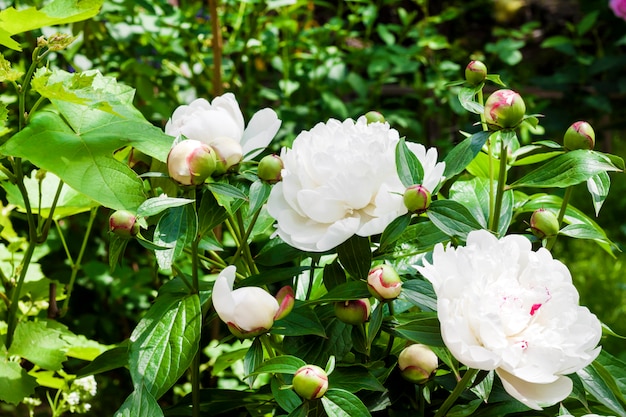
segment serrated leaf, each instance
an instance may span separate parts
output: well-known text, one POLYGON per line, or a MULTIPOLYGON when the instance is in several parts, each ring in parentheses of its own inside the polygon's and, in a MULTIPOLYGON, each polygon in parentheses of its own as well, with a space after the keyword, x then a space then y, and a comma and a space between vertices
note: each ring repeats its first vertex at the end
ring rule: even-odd
POLYGON ((609 174, 605 172, 600 172, 600 173, 588 179, 587 180, 587 189, 591 195, 596 217, 598 216, 602 206, 608 195, 610 187, 610 182, 611 182, 609 174))
POLYGON ((162 417, 164 414, 153 395, 149 391, 146 387, 140 385, 133 391, 114 415, 114 417, 162 417))
POLYGON ((12 68, 11 63, 5 59, 3 54, 0 54, 0 82, 11 81, 16 81, 20 79, 24 72, 12 68))
POLYGON ((462 172, 480 151, 489 138, 491 132, 480 131, 465 139, 453 148, 444 160, 445 166, 444 177, 450 178, 462 172))
POLYGON ((9 36, 48 26, 58 25, 76 22, 88 19, 96 15, 102 5, 103 0, 53 0, 38 10, 34 7, 21 10, 17 10, 13 7, 6 8, 0 12, 0 44, 19 51, 22 49, 17 42, 9 36))
POLYGON ((9 354, 19 356, 26 359, 40 367, 49 370, 61 370, 63 362, 67 360, 65 351, 68 346, 67 342, 61 338, 61 332, 57 329, 48 327, 47 321, 38 321, 36 322, 28 321, 18 323, 15 332, 13 341, 9 349, 9 354))
POLYGON ((366 279, 371 266, 372 254, 370 246, 369 238, 356 235, 354 235, 336 248, 339 260, 346 271, 355 279, 366 279))
POLYGON ((338 417, 370 417, 371 415, 367 408, 359 398, 347 391, 340 389, 329 389, 321 399, 324 409, 329 416, 338 417))
POLYGON ((197 222, 196 213, 190 205, 185 205, 171 208, 160 218, 154 233, 154 244, 168 249, 155 251, 155 255, 160 268, 166 269, 170 269, 173 262, 183 251, 185 247, 193 242, 196 237, 197 231, 197 222))
POLYGON ((149 393, 156 399, 160 397, 171 388, 189 367, 198 349, 200 338, 202 319, 200 300, 197 294, 188 295, 182 298, 173 294, 164 294, 159 296, 132 333, 129 360, 129 367, 134 386, 144 385, 149 393))
POLYGON ((438 200, 431 203, 427 213, 430 220, 442 231, 451 237, 459 237, 465 240, 469 232, 483 228, 469 210, 460 203, 452 200, 438 200))
POLYGON ((35 389, 38 385, 35 378, 27 373, 25 369, 21 367, 19 363, 8 360, 8 356, 0 357, 0 400, 12 404, 17 405, 26 397, 33 395, 35 389))
POLYGON ((306 365, 306 362, 297 357, 289 355, 282 355, 280 356, 269 359, 256 368, 250 375, 256 375, 264 373, 273 373, 294 374, 301 367, 306 365))
POLYGON ((406 187, 417 184, 421 184, 423 180, 424 174, 423 168, 421 162, 414 153, 410 150, 405 141, 404 138, 401 138, 395 148, 395 159, 397 172, 402 184, 406 187))

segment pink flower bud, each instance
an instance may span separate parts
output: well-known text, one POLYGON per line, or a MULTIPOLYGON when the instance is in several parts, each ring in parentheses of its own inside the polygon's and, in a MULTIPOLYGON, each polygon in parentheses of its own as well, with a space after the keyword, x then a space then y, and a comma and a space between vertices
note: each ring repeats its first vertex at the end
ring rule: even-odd
POLYGON ((207 145, 197 140, 183 140, 174 145, 168 154, 167 163, 168 170, 170 177, 179 183, 185 185, 197 185, 201 184, 215 171, 216 165, 216 155, 213 149, 207 145))
POLYGON ((237 141, 229 137, 221 136, 211 141, 211 147, 216 151, 217 159, 216 174, 223 174, 240 163, 243 157, 243 152, 241 144, 237 141))
POLYGON ((405 190, 403 197, 404 203, 408 210, 413 213, 419 214, 425 212, 431 204, 431 192, 421 185, 417 184, 409 187, 405 190))
POLYGON ((325 371, 317 365, 305 365, 297 370, 293 378, 292 383, 294 389, 298 395, 308 400, 316 399, 322 397, 326 392, 328 388, 328 377, 325 371))
POLYGON ((367 280, 370 293, 379 300, 391 300, 397 298, 401 292, 402 288, 402 282, 400 277, 392 266, 386 264, 382 264, 370 270, 367 280))
POLYGON ((465 72, 465 78, 468 83, 473 85, 477 85, 481 83, 485 80, 487 73, 487 69, 485 64, 480 61, 474 60, 469 63, 466 67, 465 72))
POLYGON ((128 211, 124 210, 118 210, 111 214, 109 218, 109 228, 110 232, 122 237, 132 237, 137 235, 139 231, 140 227, 136 220, 136 216, 128 211))
POLYGON ((292 287, 288 286, 285 286, 280 289, 275 297, 279 305, 279 308, 275 315, 274 320, 278 320, 283 318, 287 316, 292 310, 295 303, 295 296, 292 287))
POLYGON ((362 299, 345 301, 334 303, 334 311, 337 318, 343 322, 349 324, 356 325, 364 323, 369 319, 371 308, 370 301, 366 298, 362 299))
POLYGON ((365 118, 366 118, 368 124, 373 123, 379 122, 380 123, 384 123, 385 119, 383 115, 379 112, 375 111, 370 111, 365 114, 365 118))
POLYGON ((424 383, 428 380, 438 367, 438 359, 434 352, 426 345, 418 344, 412 344, 405 348, 400 354, 398 358, 398 366, 403 377, 409 381, 418 384, 424 383))
POLYGON ((485 107, 484 112, 487 123, 490 125, 502 128, 512 128, 518 125, 523 119, 526 109, 525 103, 520 95, 514 91, 507 89, 500 89, 491 94, 485 103, 485 107))
POLYGON ((542 239, 556 235, 559 230, 559 222, 555 214, 543 208, 533 212, 530 219, 530 227, 531 231, 537 238, 542 239))
POLYGON ((268 155, 261 159, 258 165, 257 174, 260 179, 269 183, 274 183, 279 182, 282 178, 281 172, 284 167, 282 159, 277 155, 271 154, 273 155, 268 155))
POLYGON ((564 145, 566 149, 571 150, 583 149, 588 150, 593 149, 595 145, 595 133, 591 125, 584 121, 577 121, 568 128, 564 136, 564 145))

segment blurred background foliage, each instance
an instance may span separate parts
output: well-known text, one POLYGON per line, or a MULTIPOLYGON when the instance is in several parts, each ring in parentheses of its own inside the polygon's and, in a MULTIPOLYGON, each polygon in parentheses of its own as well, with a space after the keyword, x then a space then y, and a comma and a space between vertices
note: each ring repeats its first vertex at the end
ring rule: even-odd
MULTIPOLYGON (((257 109, 269 106, 276 110, 283 122, 272 151, 289 144, 299 132, 329 118, 356 118, 370 110, 378 110, 407 139, 439 147, 441 156, 462 138, 460 130, 473 131, 473 118, 463 110, 456 97, 458 89, 447 84, 462 78, 465 65, 474 58, 486 63, 490 73, 498 73, 506 84, 522 94, 530 112, 547 115, 539 130, 524 133, 524 141, 543 138, 561 142, 564 131, 574 120, 588 120, 597 131, 597 148, 626 157, 626 23, 613 15, 606 0, 359 0, 345 1, 303 0, 169 0, 107 0, 97 18, 67 27, 44 29, 45 36, 59 31, 75 33, 77 40, 69 49, 52 57, 50 64, 70 71, 96 69, 136 88, 136 105, 152 123, 163 127, 173 109, 198 97, 211 98, 226 91, 235 92, 247 120, 257 109), (221 54, 215 56, 213 47, 221 45, 221 54), (211 17, 213 5, 220 19, 211 17)), ((74 331, 104 343, 116 343, 127 338, 162 282, 150 254, 138 245, 129 245, 123 266, 111 273, 107 265, 107 212, 99 210, 97 231, 92 236, 66 323, 74 331)), ((581 292, 581 303, 586 305, 617 333, 626 335, 626 256, 618 252, 614 258, 594 246, 577 240, 560 239, 554 254, 568 265, 581 292)), ((626 240, 626 183, 615 175, 611 191, 598 221, 612 240, 624 249, 626 240)), ((125 398, 130 378, 107 374, 111 379, 99 382, 99 404, 94 404, 95 415, 110 415, 120 404, 107 404, 106 397, 125 398)), ((51 237, 48 254, 39 261, 47 277, 66 283, 70 270, 58 241, 51 237)), ((574 204, 593 217, 592 203, 585 188, 578 186, 574 192, 574 204)), ((88 216, 81 214, 59 223, 66 235, 83 228, 88 216)), ((624 341, 615 337, 604 340, 604 346, 613 354, 626 360, 624 341)), ((41 6, 45 1, 0 1, 0 7, 41 6)), ((28 55, 6 50, 6 58, 26 68, 28 55)), ((18 37, 27 52, 36 44, 37 32, 18 37)), ((9 89, 2 91, 2 100, 11 103, 14 99, 9 89)), ((70 250, 78 251, 81 241, 69 241, 70 250)), ((12 226, 19 232, 22 225, 16 220, 12 226)))

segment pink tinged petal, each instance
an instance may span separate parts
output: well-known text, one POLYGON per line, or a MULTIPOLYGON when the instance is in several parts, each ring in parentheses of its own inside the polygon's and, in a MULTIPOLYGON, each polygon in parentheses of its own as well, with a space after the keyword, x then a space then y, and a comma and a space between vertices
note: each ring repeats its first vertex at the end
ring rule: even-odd
POLYGON ((255 113, 249 122, 243 134, 241 142, 243 148, 244 160, 252 159, 263 151, 271 142, 280 127, 281 123, 273 109, 265 108, 255 113))
POLYGON ((530 383, 522 379, 520 379, 501 369, 497 369, 496 372, 500 378, 507 393, 530 408, 540 410, 544 407, 553 405, 563 400, 571 393, 573 386, 572 380, 564 376, 559 376, 554 382, 545 384, 530 383))
POLYGON ((235 301, 232 295, 232 289, 235 278, 236 266, 229 266, 221 272, 216 280, 213 288, 212 297, 213 306, 221 320, 226 323, 234 322, 235 301))

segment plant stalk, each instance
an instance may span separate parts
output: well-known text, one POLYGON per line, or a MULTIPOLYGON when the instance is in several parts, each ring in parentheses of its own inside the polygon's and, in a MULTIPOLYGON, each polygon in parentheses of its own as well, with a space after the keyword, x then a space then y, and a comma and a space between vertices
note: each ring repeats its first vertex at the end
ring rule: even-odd
POLYGON ((478 369, 468 369, 462 378, 457 384, 455 388, 437 411, 434 417, 441 417, 445 416, 448 410, 453 406, 455 402, 458 398, 469 385, 474 377, 479 371, 478 369))

